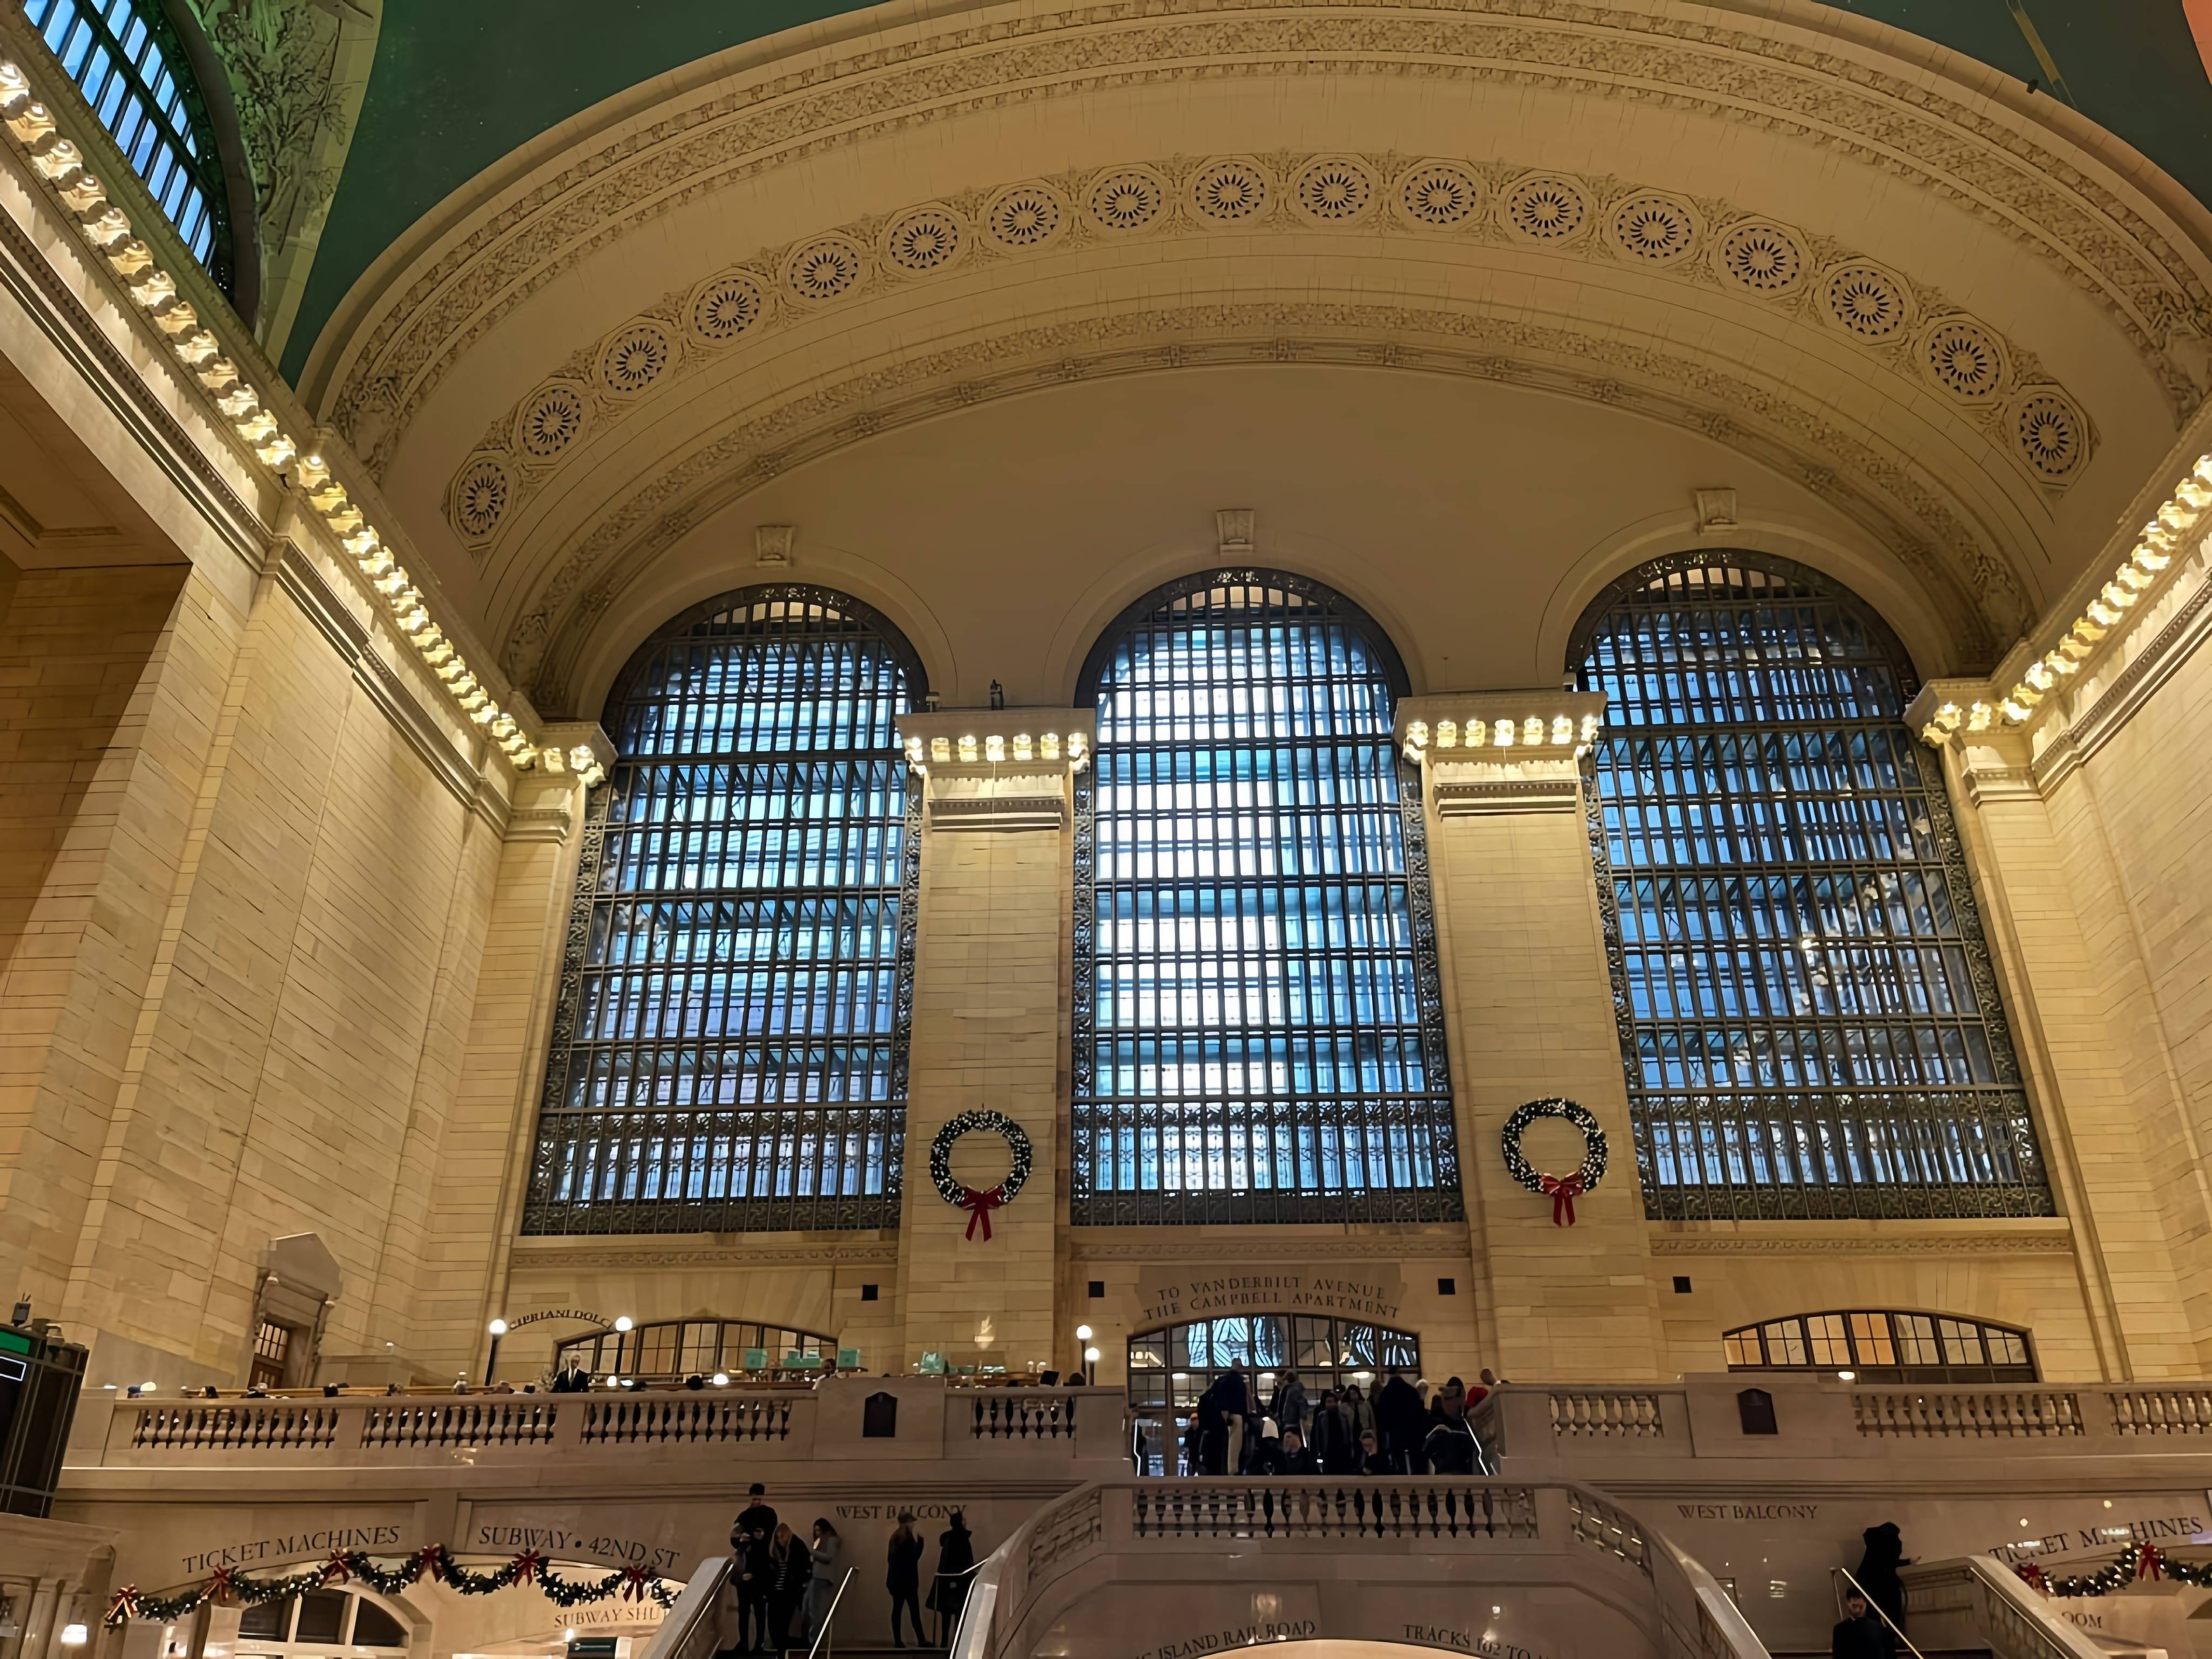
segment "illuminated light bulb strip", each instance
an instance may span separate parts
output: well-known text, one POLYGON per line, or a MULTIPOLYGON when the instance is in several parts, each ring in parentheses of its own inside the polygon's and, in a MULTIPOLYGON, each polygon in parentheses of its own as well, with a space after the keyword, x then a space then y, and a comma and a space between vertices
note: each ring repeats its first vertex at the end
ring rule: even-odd
POLYGON ((2026 724, 2040 702, 2064 679, 2076 673, 2112 629, 2141 600, 2185 546, 2212 507, 2212 453, 2202 456, 2140 532, 2128 559, 2091 600, 2055 648, 2029 665, 2020 679, 2004 696, 1961 707, 1948 702, 1936 708, 1919 734, 1923 741, 1936 747, 1962 729, 1970 733, 2026 724))
POLYGON ((1000 764, 1011 761, 1017 763, 1035 762, 1060 763, 1064 757, 1071 771, 1080 772, 1089 765, 1090 738, 1082 732, 1030 733, 1026 732, 1006 735, 935 737, 907 736, 903 752, 911 768, 926 775, 931 764, 1000 764))
POLYGON ((1462 751, 1496 751, 1548 747, 1570 750, 1577 759, 1587 751, 1601 724, 1599 715, 1560 714, 1548 718, 1532 714, 1519 718, 1469 719, 1464 721, 1440 719, 1432 723, 1417 719, 1407 723, 1402 749, 1407 760, 1417 763, 1452 750, 1454 758, 1464 757, 1462 751))
MULTIPOLYGON (((313 508, 351 554, 392 613, 395 624, 465 713, 520 771, 558 750, 539 751, 514 716, 495 703, 430 617, 424 598, 390 556, 319 455, 301 453, 299 445, 238 369, 143 240, 134 236, 129 217, 87 169, 80 149, 59 132, 51 111, 35 98, 29 77, 16 62, 0 57, 0 122, 72 216, 83 240, 123 280, 132 300, 168 340, 172 349, 236 434, 273 473, 291 470, 313 508)), ((588 750, 579 750, 591 763, 574 769, 589 788, 605 775, 588 750)))

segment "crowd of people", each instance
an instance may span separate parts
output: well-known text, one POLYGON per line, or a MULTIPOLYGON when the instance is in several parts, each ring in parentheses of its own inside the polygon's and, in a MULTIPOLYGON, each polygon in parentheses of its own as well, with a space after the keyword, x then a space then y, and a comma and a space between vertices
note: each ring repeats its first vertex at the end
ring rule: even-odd
MULTIPOLYGON (((732 1571, 718 1605, 718 1659, 808 1648, 819 1638, 836 1605, 839 1587, 849 1569, 843 1558, 843 1541, 830 1518, 817 1517, 804 1540, 769 1505, 763 1484, 754 1483, 732 1529, 732 1571)), ((921 1595, 921 1563, 926 1549, 911 1512, 900 1512, 887 1549, 885 1584, 891 1600, 892 1646, 904 1648, 903 1630, 909 1622, 916 1648, 945 1645, 955 1632, 976 1563, 972 1534, 960 1511, 954 1510, 939 1540, 939 1559, 926 1601, 921 1595), (939 1616, 934 1640, 921 1619, 924 1607, 939 1616)))
POLYGON ((1192 1474, 1264 1476, 1460 1474, 1488 1473, 1485 1454, 1468 1414, 1499 1381, 1487 1370, 1472 1389, 1455 1376, 1437 1389, 1425 1378, 1410 1380, 1395 1367, 1369 1393, 1356 1381, 1310 1395, 1296 1371, 1279 1372, 1272 1396, 1263 1401, 1258 1380, 1235 1365, 1215 1376, 1183 1426, 1183 1466, 1192 1474))

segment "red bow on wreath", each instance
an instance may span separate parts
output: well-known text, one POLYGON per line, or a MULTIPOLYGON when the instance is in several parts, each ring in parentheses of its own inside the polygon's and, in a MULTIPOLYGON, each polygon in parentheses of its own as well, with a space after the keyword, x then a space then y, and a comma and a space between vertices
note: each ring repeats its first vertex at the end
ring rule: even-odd
POLYGON ((1583 1175, 1578 1171, 1563 1177, 1546 1175, 1540 1178, 1540 1191, 1554 1199, 1553 1224, 1571 1226, 1577 1224, 1572 1199, 1588 1191, 1583 1175))
POLYGON ((418 1577, 426 1576, 434 1582, 443 1582, 447 1577, 447 1566, 444 1547, 440 1544, 430 1544, 422 1547, 418 1553, 418 1577))
POLYGON ((647 1593, 647 1574, 642 1565, 632 1563, 624 1569, 622 1595, 624 1600, 643 1601, 647 1593))
POLYGON ((135 1583, 124 1585, 115 1592, 104 1622, 110 1626, 118 1625, 138 1614, 138 1595, 135 1583))
POLYGON ((965 1188, 957 1207, 970 1211, 970 1218, 964 1237, 971 1241, 975 1238, 977 1224, 981 1223, 983 1239, 988 1243, 993 1237, 989 1212, 1004 1205, 1003 1185, 983 1190, 965 1188))
POLYGON ((514 1583, 519 1586, 538 1582, 541 1579, 545 1563, 544 1556, 535 1550, 529 1550, 514 1559, 514 1583))
POLYGON ((2136 1558, 2135 1576, 2136 1579, 2154 1582, 2160 1580, 2164 1575, 2164 1561, 2160 1552, 2154 1545, 2142 1545, 2136 1558))

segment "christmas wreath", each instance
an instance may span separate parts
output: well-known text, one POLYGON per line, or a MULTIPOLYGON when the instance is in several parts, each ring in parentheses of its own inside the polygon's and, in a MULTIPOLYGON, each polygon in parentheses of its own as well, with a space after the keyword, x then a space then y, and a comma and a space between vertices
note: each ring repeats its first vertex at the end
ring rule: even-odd
POLYGON ((932 1141, 929 1164, 931 1178, 939 1194, 948 1204, 971 1212, 965 1237, 973 1240, 979 1221, 986 1241, 993 1237, 989 1211, 1010 1203, 1030 1176, 1034 1147, 1023 1127, 1000 1112, 974 1109, 954 1116, 939 1129, 932 1141), (1012 1169, 1006 1178, 994 1188, 980 1190, 967 1187, 951 1176, 950 1159, 952 1146, 965 1134, 981 1130, 1003 1135, 1012 1152, 1012 1169))
POLYGON ((1560 1097, 1549 1097, 1524 1103, 1510 1115, 1502 1130, 1502 1150, 1507 1170, 1523 1188, 1553 1198, 1553 1224, 1575 1225, 1574 1197, 1594 1189, 1604 1175, 1607 1159, 1607 1140, 1595 1116, 1577 1103, 1560 1097), (1585 1138, 1586 1155, 1578 1170, 1563 1176, 1539 1173, 1521 1151, 1521 1137, 1529 1124, 1540 1118, 1559 1118, 1580 1130, 1585 1138))

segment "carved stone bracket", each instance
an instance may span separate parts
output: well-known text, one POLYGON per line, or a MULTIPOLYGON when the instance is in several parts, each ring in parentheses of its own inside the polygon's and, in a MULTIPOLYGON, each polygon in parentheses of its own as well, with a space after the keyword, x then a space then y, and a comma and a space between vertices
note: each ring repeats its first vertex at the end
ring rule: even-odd
POLYGON ((1481 815, 1577 811, 1581 803, 1579 762, 1601 725, 1606 699, 1598 693, 1539 690, 1449 694, 1402 700, 1397 708, 1396 736, 1406 756, 1423 767, 1438 818, 1481 815))
POLYGON ((1090 764, 1096 726, 1094 712, 1068 708, 943 710, 902 715, 898 730, 910 766, 925 781, 927 828, 933 831, 1059 831, 1070 823, 1070 781, 1090 764))

